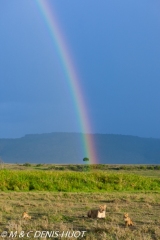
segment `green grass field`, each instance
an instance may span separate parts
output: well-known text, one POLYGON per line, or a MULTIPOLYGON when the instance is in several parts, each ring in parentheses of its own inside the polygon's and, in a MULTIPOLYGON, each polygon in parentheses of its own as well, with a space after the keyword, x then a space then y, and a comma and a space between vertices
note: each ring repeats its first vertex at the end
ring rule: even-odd
MULTIPOLYGON (((105 166, 101 166, 87 169, 82 166, 41 165, 33 165, 29 166, 21 165, 11 165, 5 164, 0 171, 0 239, 11 239, 11 237, 2 238, 1 233, 4 231, 18 233, 32 231, 30 240, 34 238, 34 231, 57 231, 61 232, 74 231, 86 231, 83 239, 90 240, 103 240, 107 239, 124 240, 141 240, 160 239, 160 180, 159 175, 160 171, 157 167, 147 168, 144 166, 129 166, 129 170, 123 166, 105 166), (98 208, 101 204, 107 204, 106 219, 93 219, 87 218, 87 210, 98 208), (123 214, 128 212, 135 226, 125 227, 123 219, 123 214), (31 220, 22 220, 22 214, 25 210, 31 216, 31 220)), ((67 238, 63 237, 45 238, 38 237, 35 239, 76 239, 71 237, 67 238)), ((29 239, 25 235, 22 239, 29 239)), ((18 234, 15 239, 19 239, 18 234)))
POLYGON ((102 172, 93 171, 87 172, 55 171, 30 171, 22 170, 24 171, 14 170, 7 170, 5 169, 0 171, 0 190, 5 191, 9 190, 18 191, 42 191, 65 192, 96 192, 103 191, 101 192, 110 191, 160 191, 160 179, 155 177, 148 177, 130 173, 131 174, 125 173, 102 172))

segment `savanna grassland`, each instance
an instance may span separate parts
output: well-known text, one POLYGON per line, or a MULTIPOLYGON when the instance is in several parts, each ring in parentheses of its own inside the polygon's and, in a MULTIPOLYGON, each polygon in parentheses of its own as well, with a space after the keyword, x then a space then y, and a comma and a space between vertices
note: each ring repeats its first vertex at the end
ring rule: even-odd
MULTIPOLYGON (((9 234, 12 231, 18 233, 32 231, 30 239, 45 239, 40 237, 34 238, 34 231, 57 231, 61 232, 74 231, 86 231, 83 239, 90 240, 104 240, 102 239, 129 240, 131 239, 140 240, 160 239, 160 171, 159 166, 124 166, 98 165, 94 166, 76 165, 32 165, 28 164, 17 165, 4 164, 0 172, 0 233, 6 230, 9 234), (87 218, 87 213, 89 209, 97 209, 101 204, 107 204, 106 219, 93 219, 87 218), (134 224, 132 227, 125 227, 123 216, 127 211, 134 224), (22 219, 22 214, 25 210, 31 217, 30 221, 22 219)), ((48 237, 47 239, 76 239, 71 237, 69 238, 48 237)), ((9 236, 0 239, 12 239, 9 236)), ((22 239, 29 239, 25 235, 22 239)))

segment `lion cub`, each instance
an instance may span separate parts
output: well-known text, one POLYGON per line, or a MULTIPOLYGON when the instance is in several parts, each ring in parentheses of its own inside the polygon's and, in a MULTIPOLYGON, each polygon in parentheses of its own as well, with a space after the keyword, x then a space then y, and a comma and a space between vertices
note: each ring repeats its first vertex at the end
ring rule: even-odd
POLYGON ((22 217, 22 218, 26 220, 31 219, 31 215, 30 217, 27 212, 23 212, 22 217))
POLYGON ((128 213, 125 213, 124 215, 124 219, 125 225, 126 227, 131 226, 133 226, 133 222, 132 221, 128 215, 128 213))
POLYGON ((94 210, 93 209, 88 211, 87 216, 90 218, 105 218, 106 210, 106 205, 100 205, 99 208, 100 209, 94 210))

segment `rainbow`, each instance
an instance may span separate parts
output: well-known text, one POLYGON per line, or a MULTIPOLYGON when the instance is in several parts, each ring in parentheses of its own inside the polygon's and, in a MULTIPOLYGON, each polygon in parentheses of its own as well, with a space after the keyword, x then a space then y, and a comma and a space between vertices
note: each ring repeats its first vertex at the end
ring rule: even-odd
POLYGON ((90 159, 90 163, 97 163, 97 159, 96 154, 94 143, 93 134, 89 134, 91 133, 91 126, 87 112, 86 104, 85 102, 83 93, 82 88, 80 85, 80 81, 74 67, 70 52, 69 51, 65 39, 59 26, 53 10, 49 4, 49 1, 45 0, 36 0, 37 5, 45 21, 51 37, 54 42, 55 46, 56 44, 57 51, 61 60, 61 62, 71 93, 72 93, 76 111, 77 111, 77 116, 79 120, 82 132, 86 134, 83 134, 83 139, 85 155, 84 157, 88 157, 90 159))

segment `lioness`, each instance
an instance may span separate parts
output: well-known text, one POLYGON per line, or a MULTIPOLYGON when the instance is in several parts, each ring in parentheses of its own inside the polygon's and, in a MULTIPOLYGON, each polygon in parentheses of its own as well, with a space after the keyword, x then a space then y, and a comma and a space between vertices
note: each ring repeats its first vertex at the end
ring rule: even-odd
POLYGON ((22 217, 22 218, 26 220, 31 219, 31 215, 30 217, 27 212, 23 212, 22 217))
POLYGON ((106 210, 106 205, 100 205, 99 208, 100 209, 94 210, 93 209, 88 211, 87 216, 90 218, 105 218, 106 210))
POLYGON ((125 225, 126 227, 131 226, 133 226, 133 222, 132 221, 128 215, 128 213, 125 213, 124 215, 124 219, 125 225))

